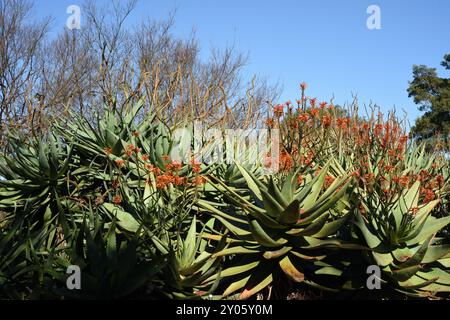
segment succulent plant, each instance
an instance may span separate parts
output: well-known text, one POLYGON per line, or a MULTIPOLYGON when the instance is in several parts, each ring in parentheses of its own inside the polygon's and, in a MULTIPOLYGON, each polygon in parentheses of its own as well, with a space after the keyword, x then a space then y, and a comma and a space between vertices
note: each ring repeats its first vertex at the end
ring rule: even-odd
POLYGON ((246 181, 248 192, 231 187, 211 176, 211 182, 215 182, 224 194, 224 198, 231 204, 228 206, 203 199, 199 200, 197 205, 200 212, 207 212, 220 221, 230 233, 229 240, 230 246, 214 255, 219 256, 237 255, 236 263, 221 272, 221 277, 232 277, 232 282, 222 294, 227 296, 238 290, 244 289, 240 296, 241 300, 247 298, 271 284, 278 270, 282 271, 293 281, 310 283, 307 273, 335 273, 333 267, 325 262, 327 249, 346 248, 357 248, 359 247, 339 240, 334 236, 350 215, 346 198, 346 190, 351 181, 345 176, 340 177, 323 191, 323 187, 329 167, 322 168, 321 172, 315 177, 306 177, 304 182, 299 183, 297 171, 292 171, 277 180, 271 176, 257 179, 253 174, 236 164, 246 181))
POLYGON ((220 281, 220 267, 221 257, 215 256, 214 253, 220 251, 225 246, 225 242, 221 241, 218 246, 212 247, 210 240, 202 238, 204 230, 213 228, 214 223, 214 219, 210 219, 203 228, 203 231, 197 234, 197 221, 194 216, 191 223, 188 231, 184 240, 179 234, 175 239, 171 239, 169 233, 160 238, 154 237, 152 239, 160 254, 168 256, 169 262, 166 268, 162 271, 164 282, 164 286, 163 290, 168 297, 178 299, 195 299, 204 298, 211 299, 220 281), (215 277, 215 281, 207 283, 205 280, 211 277, 215 277))
POLYGON ((355 223, 360 231, 360 237, 371 250, 368 254, 369 262, 380 266, 382 273, 382 279, 401 292, 416 296, 430 296, 437 293, 450 291, 450 275, 449 271, 450 253, 450 245, 442 243, 442 239, 435 237, 436 233, 450 223, 450 217, 436 218, 430 214, 433 209, 440 201, 439 199, 424 203, 419 203, 419 194, 420 182, 416 181, 410 188, 406 189, 388 202, 381 201, 377 193, 362 195, 362 207, 356 215, 355 223))

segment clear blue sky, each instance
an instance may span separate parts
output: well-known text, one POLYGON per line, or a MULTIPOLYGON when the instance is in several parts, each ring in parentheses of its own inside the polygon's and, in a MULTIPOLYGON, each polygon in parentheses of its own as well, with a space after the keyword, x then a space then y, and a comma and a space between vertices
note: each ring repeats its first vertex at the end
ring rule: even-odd
MULTIPOLYGON (((372 101, 387 110, 395 106, 398 111, 407 110, 411 123, 420 113, 405 91, 412 76, 412 64, 422 64, 437 67, 441 75, 446 75, 439 65, 445 53, 450 53, 450 0, 373 0, 369 1, 363 0, 277 0, 140 0, 137 10, 131 18, 132 24, 147 16, 162 20, 177 7, 175 34, 186 37, 194 28, 205 57, 211 46, 220 47, 233 44, 241 51, 249 54, 250 59, 247 72, 262 75, 275 82, 280 82, 284 88, 280 102, 296 99, 299 95, 298 84, 303 81, 309 83, 308 96, 314 96, 321 100, 329 100, 334 93, 336 103, 342 104, 352 99, 352 93, 358 95, 361 105, 372 101), (373 3, 381 8, 381 30, 370 30, 366 27, 367 7, 373 3)), ((66 9, 68 5, 75 4, 81 5, 83 1, 71 0, 37 0, 36 7, 38 16, 51 15, 55 18, 53 28, 57 30, 64 27, 67 18, 66 9)))

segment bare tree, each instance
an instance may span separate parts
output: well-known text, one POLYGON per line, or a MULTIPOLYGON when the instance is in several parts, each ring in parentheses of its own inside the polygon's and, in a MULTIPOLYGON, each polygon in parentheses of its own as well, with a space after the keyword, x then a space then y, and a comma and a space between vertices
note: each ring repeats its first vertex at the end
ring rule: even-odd
POLYGON ((31 94, 38 77, 36 67, 36 55, 43 43, 48 30, 49 18, 39 22, 31 20, 30 13, 32 6, 31 2, 16 0, 0 0, 0 119, 3 125, 18 125, 24 121, 23 117, 32 114, 35 101, 31 101, 35 97, 37 101, 41 101, 40 95, 34 97, 31 94))
POLYGON ((266 81, 256 78, 246 79, 243 72, 248 58, 231 46, 223 50, 212 49, 210 59, 205 61, 200 58, 200 50, 194 31, 189 38, 178 38, 171 33, 175 22, 175 14, 171 14, 166 20, 158 21, 147 20, 130 28, 125 23, 136 6, 136 0, 130 0, 126 2, 114 1, 107 7, 98 7, 94 1, 88 0, 83 7, 84 21, 82 30, 64 30, 51 40, 47 39, 48 19, 37 23, 31 21, 28 15, 32 7, 32 2, 17 0, 0 0, 0 100, 2 124, 17 125, 26 123, 44 127, 45 118, 57 117, 75 111, 87 114, 108 107, 126 108, 138 100, 145 101, 145 112, 153 113, 171 123, 176 123, 191 119, 204 119, 212 124, 221 122, 231 126, 254 125, 266 104, 276 98, 278 93, 277 87, 268 85, 266 81))

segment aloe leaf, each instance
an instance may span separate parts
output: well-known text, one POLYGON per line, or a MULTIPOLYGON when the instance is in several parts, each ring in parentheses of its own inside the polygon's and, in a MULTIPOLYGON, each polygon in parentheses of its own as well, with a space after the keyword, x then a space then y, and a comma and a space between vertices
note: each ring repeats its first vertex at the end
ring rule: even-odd
POLYGON ((430 216, 425 222, 419 234, 414 238, 406 242, 409 244, 421 243, 422 242, 430 236, 435 234, 450 223, 450 216, 439 218, 438 219, 430 216))
POLYGON ((294 266, 289 257, 290 256, 285 256, 279 263, 280 266, 284 273, 290 277, 293 280, 297 282, 303 282, 305 278, 305 275, 294 266))
POLYGON ((223 294, 223 297, 226 297, 235 292, 238 290, 242 289, 250 278, 251 277, 250 275, 229 285, 223 294))
POLYGON ((263 246, 268 247, 278 247, 282 245, 288 241, 284 239, 275 240, 268 235, 261 226, 255 219, 249 219, 249 227, 255 240, 263 246))
POLYGON ((450 244, 445 244, 447 245, 433 245, 429 247, 424 257, 423 258, 422 262, 426 264, 427 263, 431 263, 437 261, 450 254, 450 244))
POLYGON ((292 224, 296 223, 299 218, 299 214, 300 208, 299 209, 300 204, 298 200, 293 200, 292 203, 288 205, 286 209, 282 212, 281 213, 277 221, 283 224, 292 224))
POLYGON ((101 206, 106 209, 107 213, 113 218, 117 219, 117 225, 124 229, 125 230, 134 233, 138 231, 140 226, 140 225, 132 215, 120 209, 114 205, 110 203, 106 203, 101 206))
POLYGON ((263 289, 272 283, 273 279, 273 275, 271 271, 271 266, 265 266, 257 271, 259 273, 252 273, 245 285, 245 289, 240 293, 238 300, 245 300, 249 298, 263 289))
POLYGON ((246 247, 240 246, 236 246, 234 247, 228 248, 215 253, 212 256, 213 258, 230 255, 239 254, 246 254, 257 253, 261 251, 257 248, 246 247))
POLYGON ((263 200, 263 198, 259 187, 258 186, 258 185, 254 178, 249 174, 247 170, 237 163, 235 163, 235 164, 243 176, 249 188, 257 198, 261 201, 263 200))
POLYGON ((327 237, 333 235, 345 224, 348 219, 349 214, 346 215, 336 220, 325 223, 323 227, 318 232, 313 235, 318 238, 322 238, 327 237))
POLYGON ((404 268, 409 267, 415 265, 419 265, 423 260, 430 245, 433 236, 431 236, 426 239, 411 258, 397 266, 399 268, 404 268))
POLYGON ((265 251, 263 255, 264 258, 269 260, 278 258, 286 254, 292 250, 292 247, 286 246, 276 251, 265 251))

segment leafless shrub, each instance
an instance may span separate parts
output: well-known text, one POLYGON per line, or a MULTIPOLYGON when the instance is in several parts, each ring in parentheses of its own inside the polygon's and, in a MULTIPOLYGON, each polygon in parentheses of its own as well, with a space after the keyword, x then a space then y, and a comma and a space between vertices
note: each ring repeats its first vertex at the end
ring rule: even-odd
POLYGON ((194 31, 188 39, 180 39, 171 33, 175 21, 174 14, 161 21, 148 20, 135 24, 134 28, 125 28, 125 22, 136 6, 136 0, 130 0, 126 2, 114 1, 107 7, 98 7, 93 0, 86 1, 83 7, 83 27, 79 30, 64 29, 51 40, 47 37, 50 19, 37 22, 31 19, 32 3, 25 0, 0 0, 0 118, 2 123, 1 132, 12 126, 43 131, 53 117, 68 116, 68 111, 75 111, 88 115, 107 107, 125 108, 139 100, 144 100, 144 112, 153 113, 172 124, 194 119, 206 120, 213 124, 220 122, 230 127, 256 125, 266 103, 276 98, 278 91, 276 86, 269 86, 266 82, 256 78, 245 81, 243 70, 248 58, 231 46, 223 50, 212 49, 209 61, 201 61, 199 48, 194 31))

